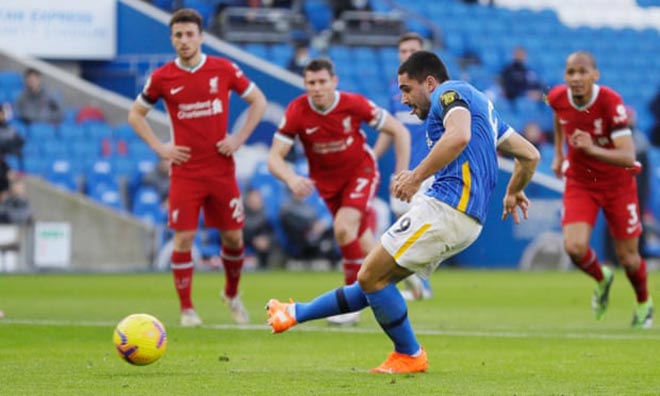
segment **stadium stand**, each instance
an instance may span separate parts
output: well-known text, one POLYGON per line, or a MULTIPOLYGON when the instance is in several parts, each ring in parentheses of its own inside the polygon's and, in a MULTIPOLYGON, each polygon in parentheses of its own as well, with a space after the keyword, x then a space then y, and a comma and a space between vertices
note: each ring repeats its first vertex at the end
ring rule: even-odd
MULTIPOLYGON (((626 21, 612 21, 611 13, 623 10, 617 0, 604 15, 593 15, 579 23, 577 15, 565 6, 566 2, 546 0, 532 3, 513 0, 498 0, 495 6, 468 4, 458 0, 423 1, 419 0, 393 1, 371 0, 372 16, 387 15, 391 20, 405 23, 405 28, 389 26, 393 38, 404 29, 418 31, 428 38, 432 49, 442 56, 453 76, 471 81, 474 85, 490 94, 504 118, 519 130, 530 120, 538 122, 546 132, 551 129, 551 114, 540 98, 523 97, 511 105, 501 97, 497 78, 514 47, 521 44, 528 51, 530 64, 548 87, 562 81, 564 58, 570 51, 586 49, 596 54, 603 76, 602 83, 614 87, 637 112, 639 129, 647 134, 653 121, 647 107, 660 85, 660 57, 639 55, 660 53, 660 34, 656 22, 636 12, 627 13, 626 21), (638 21, 627 22, 628 17, 638 21)), ((155 153, 141 141, 123 120, 76 122, 76 116, 83 104, 72 103, 63 122, 58 125, 42 124, 24 125, 17 121, 11 121, 27 139, 24 149, 26 172, 44 177, 48 181, 69 191, 85 193, 102 203, 119 210, 126 210, 149 222, 164 224, 163 209, 148 205, 149 198, 141 183, 141 177, 158 162, 155 153)), ((376 28, 372 37, 367 29, 364 41, 349 41, 346 35, 327 33, 334 30, 332 10, 327 0, 304 1, 301 9, 283 13, 295 28, 273 35, 264 34, 251 36, 225 34, 231 43, 273 65, 284 68, 292 54, 294 40, 301 31, 310 35, 314 53, 328 56, 336 63, 341 89, 366 94, 381 106, 388 106, 388 83, 393 79, 398 63, 396 47, 376 28)), ((80 61, 82 77, 131 99, 137 95, 151 70, 172 59, 172 53, 140 54, 122 54, 112 61, 80 61)), ((269 216, 276 220, 278 203, 287 198, 286 188, 274 181, 261 164, 247 185, 258 187, 267 198, 269 216)), ((205 17, 206 26, 211 28, 219 1, 189 0, 184 2, 151 1, 167 13, 180 6, 196 7, 205 17)), ((20 71, 2 70, 0 74, 0 102, 14 103, 24 84, 20 71)), ((651 186, 660 186, 659 154, 651 154, 651 186)), ((660 219, 660 194, 655 187, 649 202, 653 216, 660 219)), ((636 2, 652 15, 659 11, 657 2, 648 0, 636 2)), ((548 154, 540 169, 549 174, 548 154)), ((273 10, 260 10, 264 16, 273 10)))

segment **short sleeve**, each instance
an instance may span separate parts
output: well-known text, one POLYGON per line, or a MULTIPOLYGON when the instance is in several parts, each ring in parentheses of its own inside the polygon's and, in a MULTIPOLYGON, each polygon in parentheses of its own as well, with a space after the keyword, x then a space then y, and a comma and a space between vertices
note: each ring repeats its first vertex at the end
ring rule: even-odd
POLYGON ((246 96, 251 90, 254 85, 247 77, 239 66, 232 62, 231 67, 232 71, 231 72, 230 88, 237 93, 242 97, 246 96))

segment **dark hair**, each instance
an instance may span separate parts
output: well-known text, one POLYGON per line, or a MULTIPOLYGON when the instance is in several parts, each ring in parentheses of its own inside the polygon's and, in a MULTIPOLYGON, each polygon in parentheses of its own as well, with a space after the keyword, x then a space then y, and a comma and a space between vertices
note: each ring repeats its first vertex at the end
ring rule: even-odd
POLYGON ((432 52, 426 51, 417 51, 410 56, 404 63, 399 66, 398 75, 407 74, 410 79, 413 79, 421 83, 428 75, 432 76, 440 83, 449 80, 450 78, 446 67, 440 58, 432 52))
POLYGON ((400 35, 398 40, 397 45, 399 45, 404 42, 409 41, 417 41, 423 48, 424 44, 424 40, 422 36, 417 33, 413 32, 408 32, 401 35, 400 35))
POLYGON ((335 76, 334 70, 334 66, 333 62, 329 59, 325 58, 317 58, 310 61, 304 69, 303 74, 309 71, 312 72, 317 72, 323 70, 327 70, 331 76, 335 76))
POLYGON ((587 51, 583 50, 579 50, 569 55, 569 57, 576 56, 583 56, 587 58, 590 61, 591 65, 594 69, 598 69, 596 60, 593 54, 587 51))
POLYGON ((32 75, 41 76, 42 74, 40 71, 32 67, 28 67, 24 72, 24 77, 26 77, 32 75))
POLYGON ((173 13, 169 24, 170 28, 177 23, 194 23, 198 26, 200 33, 202 30, 202 22, 203 20, 200 14, 196 10, 188 8, 183 8, 178 10, 173 13))

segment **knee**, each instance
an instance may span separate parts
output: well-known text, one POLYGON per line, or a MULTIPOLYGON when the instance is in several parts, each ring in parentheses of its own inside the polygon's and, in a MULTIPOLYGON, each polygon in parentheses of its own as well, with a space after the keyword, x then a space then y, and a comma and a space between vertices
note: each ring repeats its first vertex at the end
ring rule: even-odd
POLYGON ((360 269, 357 276, 357 280, 363 292, 371 292, 375 291, 375 283, 373 278, 366 269, 364 265, 360 269))
POLYGON ((175 234, 173 244, 174 250, 179 251, 190 251, 193 246, 195 234, 194 232, 183 232, 175 234))
POLYGON ((334 232, 337 243, 341 246, 351 242, 357 237, 357 230, 355 230, 350 226, 345 223, 339 222, 334 223, 334 232))
POLYGON ((565 240, 564 243, 564 247, 567 253, 571 258, 575 260, 579 260, 585 256, 588 250, 588 245, 580 242, 565 240))
POLYGON ((242 232, 234 233, 236 232, 229 232, 221 235, 221 241, 222 245, 227 247, 231 249, 237 249, 242 247, 243 243, 242 232))

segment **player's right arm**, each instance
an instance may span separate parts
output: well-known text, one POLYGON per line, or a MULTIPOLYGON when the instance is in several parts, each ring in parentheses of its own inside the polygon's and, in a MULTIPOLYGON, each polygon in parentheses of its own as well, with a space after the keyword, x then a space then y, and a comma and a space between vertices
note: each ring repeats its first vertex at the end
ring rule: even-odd
POLYGON ((190 148, 183 146, 175 146, 175 144, 162 142, 155 134, 147 121, 146 116, 150 108, 143 106, 137 99, 133 104, 129 112, 128 121, 135 132, 162 158, 168 159, 174 163, 179 164, 190 160, 190 148))
POLYGON ((285 158, 292 147, 292 142, 286 140, 282 137, 276 134, 273 140, 268 157, 267 163, 269 171, 276 177, 285 183, 295 196, 300 198, 305 197, 313 193, 314 189, 314 183, 309 179, 295 173, 291 167, 286 163, 285 158))

